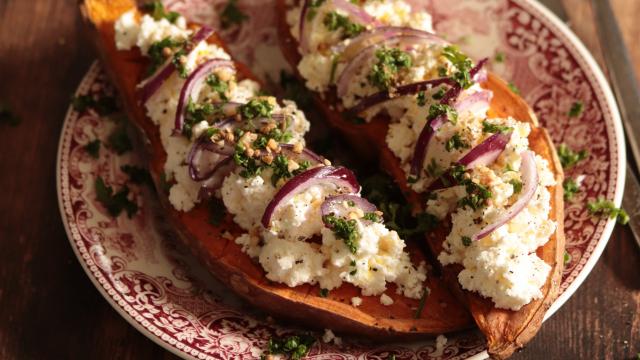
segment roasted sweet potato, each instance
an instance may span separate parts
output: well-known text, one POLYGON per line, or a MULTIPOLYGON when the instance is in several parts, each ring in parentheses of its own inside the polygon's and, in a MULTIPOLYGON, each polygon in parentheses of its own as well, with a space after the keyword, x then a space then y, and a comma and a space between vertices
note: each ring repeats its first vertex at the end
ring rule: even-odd
MULTIPOLYGON (((267 281, 260 265, 250 259, 232 239, 241 232, 229 215, 219 227, 208 223, 209 214, 206 204, 201 204, 189 212, 177 212, 169 203, 164 193, 158 192, 167 216, 184 242, 207 266, 213 274, 246 300, 267 312, 301 322, 315 328, 330 328, 337 331, 381 338, 412 338, 454 331, 470 327, 473 323, 467 311, 438 278, 430 276, 426 284, 431 290, 421 315, 418 319, 413 318, 420 301, 396 295, 393 287, 387 293, 391 294, 395 304, 383 307, 378 297, 363 297, 363 304, 356 308, 350 305, 350 298, 359 295, 359 289, 346 284, 330 293, 326 298, 320 296, 318 286, 300 286, 293 288, 267 281), (234 237, 222 236, 228 230, 234 237), (448 307, 442 308, 441 303, 446 303, 448 307)), ((135 86, 141 81, 147 61, 137 50, 127 51, 117 51, 114 40, 114 21, 124 12, 134 8, 134 0, 84 0, 81 5, 85 19, 97 46, 103 64, 120 93, 131 121, 137 126, 146 141, 150 171, 155 182, 159 186, 166 154, 161 144, 158 129, 146 116, 143 107, 136 101, 135 86)), ((238 63, 239 78, 253 78, 247 68, 238 63)), ((423 259, 419 251, 413 251, 414 261, 423 259)), ((223 45, 218 37, 212 36, 208 41, 223 45)))
MULTIPOLYGON (((458 265, 443 267, 443 275, 448 285, 468 307, 478 326, 487 338, 489 355, 500 360, 509 357, 513 352, 527 343, 539 330, 545 313, 557 295, 561 279, 563 264, 564 243, 563 220, 563 173, 553 144, 546 130, 539 127, 536 116, 524 100, 510 90, 506 82, 491 74, 482 86, 492 91, 494 95, 491 104, 489 116, 505 117, 510 116, 520 121, 529 122, 532 126, 529 142, 532 150, 549 162, 551 171, 555 174, 557 185, 549 189, 551 196, 551 211, 550 218, 555 220, 558 226, 548 243, 537 250, 538 256, 551 266, 552 270, 542 290, 544 295, 541 299, 532 302, 518 311, 497 309, 491 300, 472 292, 462 290, 457 277, 462 268, 458 265)), ((388 120, 383 116, 377 116, 368 124, 358 124, 345 121, 341 113, 335 110, 340 107, 333 91, 323 94, 315 94, 314 98, 316 105, 324 111, 325 117, 333 128, 342 134, 362 156, 375 157, 381 168, 393 177, 416 209, 421 208, 421 196, 409 188, 399 161, 387 146, 385 139, 388 127, 388 120)), ((280 15, 278 26, 281 48, 286 58, 295 70, 301 58, 296 40, 291 36, 286 19, 287 6, 285 0, 277 0, 277 11, 280 15)), ((448 225, 444 225, 427 235, 427 241, 432 252, 436 257, 442 250, 442 244, 450 230, 448 225)))

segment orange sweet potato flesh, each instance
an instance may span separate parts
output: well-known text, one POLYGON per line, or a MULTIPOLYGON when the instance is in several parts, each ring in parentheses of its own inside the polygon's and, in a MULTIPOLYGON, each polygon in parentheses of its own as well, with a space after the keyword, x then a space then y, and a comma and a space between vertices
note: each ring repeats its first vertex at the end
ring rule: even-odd
MULTIPOLYGON (((490 117, 503 117, 510 116, 520 121, 529 122, 532 126, 529 142, 532 150, 547 160, 557 180, 557 185, 548 189, 551 194, 551 205, 550 218, 556 221, 557 229, 548 242, 537 250, 538 256, 551 266, 552 270, 542 290, 543 297, 525 306, 519 311, 497 309, 491 300, 485 298, 474 292, 462 290, 457 278, 458 273, 462 270, 460 265, 447 266, 443 267, 443 276, 449 287, 468 308, 476 323, 487 339, 488 352, 493 358, 502 359, 509 357, 514 351, 524 346, 539 330, 545 313, 557 296, 562 274, 564 249, 563 212, 563 172, 552 142, 546 130, 538 126, 537 118, 526 102, 519 96, 513 93, 505 82, 491 73, 486 81, 482 86, 493 91, 494 96, 489 111, 490 117)), ((325 94, 314 96, 316 105, 324 110, 324 114, 330 125, 345 137, 363 157, 376 157, 380 167, 392 176, 416 209, 421 208, 422 199, 420 195, 409 189, 404 172, 400 166, 399 161, 387 146, 385 139, 388 127, 388 119, 383 116, 377 116, 368 124, 355 124, 345 121, 338 110, 339 106, 333 91, 325 94)), ((281 48, 286 58, 295 69, 300 59, 296 41, 291 35, 285 16, 287 8, 284 0, 278 0, 276 6, 280 16, 278 26, 281 48)), ((450 224, 443 225, 427 236, 427 242, 432 252, 437 256, 442 250, 442 244, 450 230, 450 224)))
MULTIPOLYGON (((236 293, 257 307, 275 315, 303 323, 315 328, 330 328, 336 331, 383 339, 414 338, 454 331, 471 327, 473 322, 465 308, 440 280, 430 276, 426 284, 431 290, 420 318, 414 319, 415 310, 420 302, 397 295, 394 286, 390 286, 386 293, 392 297, 395 303, 390 306, 383 306, 377 297, 362 297, 363 304, 354 308, 350 303, 351 298, 359 295, 359 289, 347 284, 330 292, 326 298, 319 296, 320 289, 316 286, 305 285, 292 288, 268 281, 260 265, 248 257, 234 241, 221 235, 227 231, 235 237, 242 233, 229 216, 217 227, 208 223, 209 213, 206 205, 201 204, 189 212, 177 212, 168 202, 165 194, 159 193, 160 199, 168 217, 183 240, 218 279, 225 283, 236 293)), ((82 12, 96 44, 104 66, 119 91, 131 121, 137 126, 145 140, 150 171, 158 189, 166 155, 161 143, 157 127, 146 117, 144 108, 136 102, 135 89, 142 77, 147 63, 137 50, 119 51, 115 48, 113 24, 115 20, 124 12, 134 8, 133 0, 84 0, 81 5, 82 12)), ((247 67, 237 63, 239 78, 253 78, 247 67)), ((423 255, 415 249, 412 254, 413 261, 423 261, 423 255)), ((217 37, 213 36, 207 41, 224 46, 217 37)))

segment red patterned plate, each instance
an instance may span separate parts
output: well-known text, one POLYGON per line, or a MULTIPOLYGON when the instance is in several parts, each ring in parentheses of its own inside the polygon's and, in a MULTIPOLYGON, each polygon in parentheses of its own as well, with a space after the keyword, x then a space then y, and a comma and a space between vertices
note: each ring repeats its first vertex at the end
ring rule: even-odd
MULTIPOLYGON (((128 181, 120 166, 141 162, 132 151, 120 157, 103 145, 98 158, 92 157, 83 146, 97 138, 105 144, 118 123, 115 119, 105 119, 90 111, 79 113, 70 108, 61 134, 57 168, 57 187, 61 213, 72 246, 89 277, 107 300, 127 321, 160 345, 182 357, 198 359, 258 358, 269 337, 297 330, 253 311, 213 279, 176 240, 170 229, 166 228, 152 192, 143 185, 130 185, 129 198, 139 206, 139 212, 130 219, 124 214, 114 219, 96 200, 94 181, 99 175, 108 186, 119 189, 128 181)), ((415 7, 425 9, 433 14, 436 30, 475 57, 504 57, 504 62, 494 61, 493 70, 510 80, 519 88, 557 144, 564 143, 574 149, 588 149, 590 158, 567 172, 569 176, 585 175, 581 193, 565 205, 565 228, 569 258, 563 277, 560 295, 547 314, 548 318, 574 293, 598 260, 613 229, 614 221, 590 217, 585 204, 601 196, 620 204, 624 184, 625 156, 622 129, 616 106, 603 74, 587 50, 571 31, 550 12, 533 0, 472 0, 456 2, 445 0, 415 1, 415 7), (578 117, 568 117, 569 109, 576 100, 584 103, 584 112, 578 117)), ((250 18, 240 27, 221 31, 235 56, 251 66, 256 73, 267 81, 275 79, 286 65, 278 49, 275 26, 276 17, 272 0, 241 1, 239 6, 250 18)), ((433 341, 381 345, 348 339, 340 346, 316 342, 308 358, 326 359, 386 358, 391 354, 404 358, 480 359, 486 357, 482 336, 476 330, 450 336, 444 349, 437 349, 433 341)), ((166 3, 173 10, 183 12, 196 21, 219 26, 218 14, 227 0, 174 0, 166 3)), ((112 90, 99 65, 94 64, 78 88, 77 94, 109 94, 112 90)))

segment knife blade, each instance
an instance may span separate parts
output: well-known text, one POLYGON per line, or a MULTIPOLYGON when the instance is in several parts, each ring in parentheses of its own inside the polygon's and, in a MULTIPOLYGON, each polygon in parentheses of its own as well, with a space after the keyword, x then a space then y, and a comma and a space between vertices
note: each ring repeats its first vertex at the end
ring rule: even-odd
MULTIPOLYGON (((626 66, 628 79, 612 80, 612 84, 618 82, 619 89, 632 92, 628 97, 632 100, 624 100, 618 96, 614 84, 614 90, 623 121, 627 140, 636 137, 640 132, 633 129, 634 122, 625 120, 635 119, 636 128, 640 117, 637 113, 629 112, 625 105, 631 104, 632 111, 638 111, 637 106, 625 101, 633 101, 632 96, 638 97, 634 71, 630 64, 629 58, 608 0, 593 0, 593 10, 597 12, 597 17, 604 18, 597 21, 597 28, 604 34, 600 35, 601 44, 607 44, 607 48, 613 51, 604 53, 606 63, 611 79, 619 77, 626 66), (615 56, 615 51, 621 51, 625 60, 614 62, 606 59, 615 56), (607 25, 609 35, 605 35, 600 25, 602 21, 612 23, 615 30, 611 29, 612 25, 607 25), (610 67, 621 66, 622 72, 610 67), (608 9, 604 12, 599 8, 605 5, 608 9), (609 20, 602 20, 607 16, 605 12, 609 15, 609 20), (629 127, 625 124, 629 122, 629 127), (612 43, 616 45, 611 47, 612 43), (604 40, 605 36, 608 40, 604 40)), ((630 166, 627 162, 624 196, 622 205, 629 215, 629 224, 636 242, 640 247, 640 182, 630 166)), ((540 0, 545 6, 553 12, 564 22, 570 21, 561 0, 540 0)), ((628 141, 632 150, 635 163, 638 164, 637 141, 628 141), (634 152, 632 142, 636 144, 634 152)), ((640 104, 636 99, 635 105, 640 104)))
POLYGON ((591 4, 595 15, 597 32, 601 44, 606 44, 603 48, 603 54, 609 74, 609 78, 616 98, 627 137, 627 141, 637 166, 640 162, 640 139, 640 95, 638 91, 637 78, 626 47, 609 0, 592 0, 591 4))

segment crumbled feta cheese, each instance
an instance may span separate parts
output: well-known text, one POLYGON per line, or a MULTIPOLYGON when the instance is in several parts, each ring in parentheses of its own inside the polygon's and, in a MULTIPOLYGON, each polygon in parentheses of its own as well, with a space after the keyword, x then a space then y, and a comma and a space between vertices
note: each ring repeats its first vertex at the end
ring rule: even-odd
POLYGON ((394 302, 392 298, 387 295, 383 293, 380 297, 380 303, 386 306, 392 305, 394 302))
POLYGON ((324 343, 329 343, 333 342, 336 345, 341 345, 343 340, 339 337, 335 336, 335 334, 329 329, 325 329, 322 339, 324 343))
POLYGON ((132 48, 136 44, 138 37, 139 30, 139 26, 136 18, 136 14, 135 10, 130 10, 122 15, 115 23, 115 34, 116 48, 120 50, 128 50, 132 48))
POLYGON ((283 283, 291 287, 301 285, 306 283, 315 284, 318 278, 324 275, 326 271, 323 267, 324 257, 315 247, 316 244, 308 243, 303 241, 282 239, 275 236, 270 236, 265 231, 265 243, 259 255, 259 261, 266 273, 266 277, 270 280, 277 282, 283 283))
POLYGON ((241 169, 238 169, 224 179, 221 189, 221 193, 222 199, 228 212, 234 216, 234 221, 244 229, 248 231, 261 226, 260 222, 265 209, 268 204, 273 198, 277 190, 272 184, 270 178, 272 173, 272 169, 266 169, 261 175, 251 178, 245 178, 239 175, 241 169))
POLYGON ((361 305, 362 303, 362 298, 358 297, 353 297, 352 296, 351 301, 352 306, 357 307, 361 305))
POLYGON ((433 357, 439 357, 443 355, 446 344, 448 340, 445 336, 441 334, 436 337, 436 346, 435 351, 430 355, 433 357))

